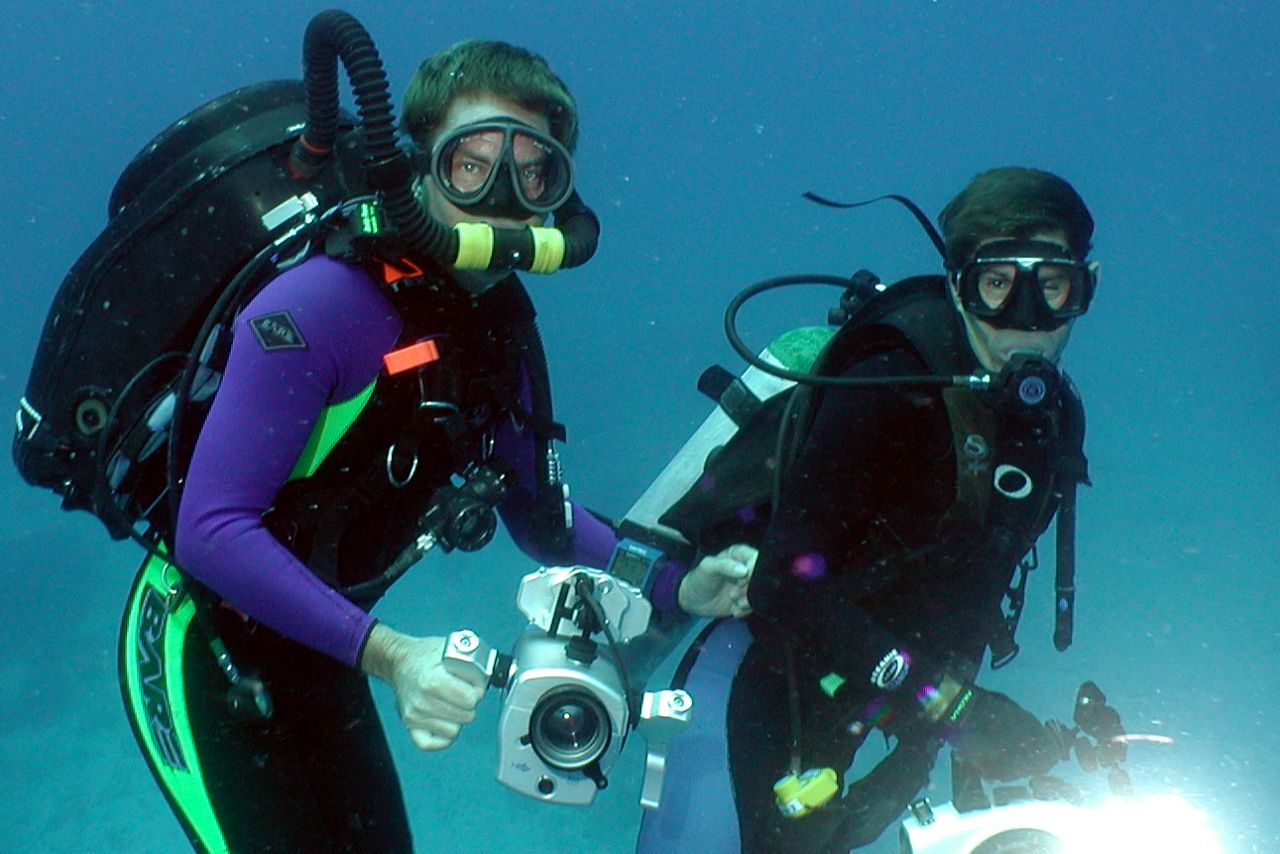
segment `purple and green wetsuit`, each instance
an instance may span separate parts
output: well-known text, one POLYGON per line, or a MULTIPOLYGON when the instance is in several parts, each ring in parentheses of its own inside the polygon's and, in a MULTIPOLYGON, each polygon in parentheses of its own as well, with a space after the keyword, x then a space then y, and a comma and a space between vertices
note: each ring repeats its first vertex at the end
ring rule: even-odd
MULTIPOLYGON (((121 659, 127 709, 145 756, 194 845, 200 850, 410 850, 411 843, 397 777, 365 676, 354 668, 375 619, 320 577, 264 522, 305 469, 324 422, 339 410, 363 407, 383 373, 383 356, 404 343, 406 323, 384 287, 360 267, 322 256, 306 261, 270 282, 239 316, 223 381, 196 443, 175 530, 176 562, 224 603, 201 621, 190 602, 172 597, 174 573, 157 561, 148 561, 136 582, 122 636, 121 659), (237 721, 224 702, 230 682, 209 649, 209 635, 223 641, 243 679, 262 680, 275 706, 271 717, 237 721)), ((531 537, 536 439, 532 427, 514 414, 490 419, 485 450, 515 471, 516 485, 496 509, 515 540, 533 558, 543 560, 531 537)), ((572 545, 568 562, 603 567, 618 540, 611 527, 575 504, 572 545)), ((655 585, 655 605, 671 611, 682 567, 673 563, 655 585)), ((478 320, 518 283, 511 280, 464 304, 478 320)), ((519 395, 527 411, 530 397, 530 365, 520 365, 519 395)), ((413 521, 424 509, 411 501, 401 515, 413 521)), ((433 471, 453 471, 457 454, 441 447, 451 460, 433 471)), ((433 332, 415 315, 413 337, 433 332)), ((504 414, 513 403, 494 400, 494 410, 504 414)), ((424 461, 433 448, 419 447, 424 461)))

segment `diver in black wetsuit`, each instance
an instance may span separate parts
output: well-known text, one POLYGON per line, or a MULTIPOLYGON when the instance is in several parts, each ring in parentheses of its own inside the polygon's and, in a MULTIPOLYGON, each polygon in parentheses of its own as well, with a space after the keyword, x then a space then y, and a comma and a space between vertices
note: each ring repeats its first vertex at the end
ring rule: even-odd
POLYGON ((685 684, 705 712, 730 683, 725 729, 727 756, 692 745, 703 766, 728 763, 737 826, 708 776, 680 765, 680 743, 672 744, 663 812, 646 819, 639 850, 839 852, 873 842, 922 788, 944 742, 988 780, 1014 779, 1045 771, 1062 757, 1059 734, 1006 697, 973 684, 984 652, 1005 656, 1012 648, 1012 623, 1001 604, 1019 567, 1055 515, 1063 494, 1084 480, 1083 409, 1070 383, 1056 368, 1076 317, 1087 311, 1098 268, 1086 260, 1094 223, 1082 199, 1066 181, 1037 169, 1001 168, 982 173, 940 214, 948 274, 905 280, 876 297, 837 332, 815 368, 820 375, 850 377, 991 374, 997 379, 991 390, 899 384, 817 388, 803 409, 806 431, 781 484, 780 499, 761 542, 748 597, 753 613, 746 622, 724 620, 705 638, 685 684), (854 754, 874 728, 897 740, 894 749, 872 772, 841 794, 854 754), (677 811, 682 786, 694 806, 677 811))

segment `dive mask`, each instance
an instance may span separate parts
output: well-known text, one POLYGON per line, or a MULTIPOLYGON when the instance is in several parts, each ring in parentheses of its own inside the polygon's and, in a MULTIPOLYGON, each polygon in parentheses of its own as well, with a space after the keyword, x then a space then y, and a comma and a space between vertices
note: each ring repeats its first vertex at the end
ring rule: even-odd
POLYGON ((1086 313, 1094 291, 1097 276, 1090 265, 1074 258, 1068 250, 1058 244, 1046 241, 1009 239, 995 241, 981 246, 956 274, 960 301, 967 311, 996 327, 1033 331, 1057 329, 1069 319, 1086 313))
POLYGON ((570 153, 559 141, 531 126, 512 118, 502 117, 485 120, 459 127, 441 138, 433 148, 430 165, 431 173, 444 197, 459 208, 476 215, 524 219, 532 215, 547 216, 565 203, 573 192, 573 165, 570 153))

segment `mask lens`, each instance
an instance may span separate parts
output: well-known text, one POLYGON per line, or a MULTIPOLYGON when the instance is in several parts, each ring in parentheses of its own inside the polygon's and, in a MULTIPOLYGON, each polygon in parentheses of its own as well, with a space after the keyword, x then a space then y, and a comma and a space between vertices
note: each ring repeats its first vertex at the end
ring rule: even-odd
POLYGON ((531 214, 544 214, 552 212, 566 201, 572 192, 573 178, 572 162, 568 151, 554 139, 524 125, 508 121, 490 121, 460 128, 438 142, 432 161, 432 172, 446 198, 461 207, 496 203, 499 196, 514 191, 519 204, 531 214), (497 181, 504 183, 502 188, 494 188, 497 181))
POLYGON ((571 174, 567 157, 561 148, 552 144, 550 140, 517 130, 512 134, 512 153, 518 193, 526 204, 532 207, 545 208, 558 206, 567 196, 570 188, 571 174))
POLYGON ((1036 266, 1037 281, 1045 302, 1051 311, 1064 314, 1078 311, 1085 291, 1084 277, 1088 273, 1078 265, 1066 265, 1047 263, 1042 263, 1036 266))
POLYGON ((995 313, 1007 302, 1017 281, 1018 267, 1013 263, 991 263, 989 264, 975 264, 970 274, 973 279, 972 289, 980 302, 979 311, 984 310, 995 313))
POLYGON ((484 195, 492 181, 496 166, 502 152, 503 135, 500 129, 480 132, 458 134, 445 141, 437 156, 437 180, 459 200, 474 200, 484 195))

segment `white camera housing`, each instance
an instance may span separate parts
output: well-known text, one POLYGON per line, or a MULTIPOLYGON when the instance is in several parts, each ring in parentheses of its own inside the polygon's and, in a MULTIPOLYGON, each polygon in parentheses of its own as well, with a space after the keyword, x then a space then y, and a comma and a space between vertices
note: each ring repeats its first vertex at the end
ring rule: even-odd
MULTIPOLYGON (((615 647, 645 634, 653 610, 638 588, 599 570, 578 566, 542 568, 523 577, 516 603, 531 623, 513 648, 509 666, 496 683, 504 688, 499 723, 498 780, 519 793, 548 802, 582 806, 592 802, 622 750, 629 730, 637 726, 647 741, 648 752, 641 802, 647 808, 656 808, 661 790, 667 740, 689 723, 693 701, 682 689, 636 694, 641 685, 629 685, 615 647), (589 582, 591 604, 583 600, 582 580, 589 582)), ((477 668, 493 679, 500 668, 498 655, 468 630, 451 634, 444 658, 452 666, 477 668)))

